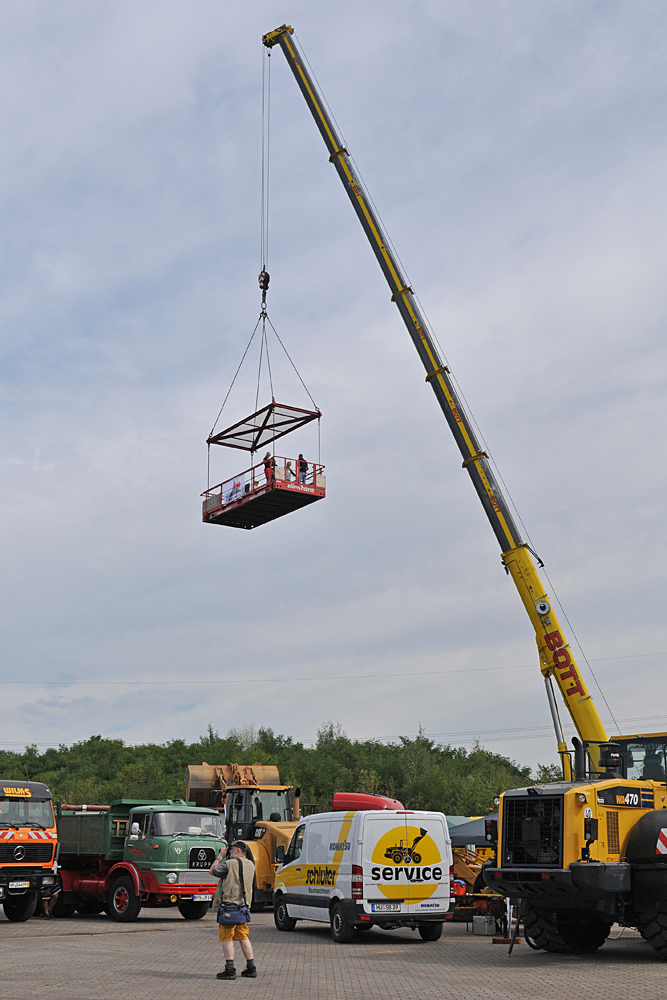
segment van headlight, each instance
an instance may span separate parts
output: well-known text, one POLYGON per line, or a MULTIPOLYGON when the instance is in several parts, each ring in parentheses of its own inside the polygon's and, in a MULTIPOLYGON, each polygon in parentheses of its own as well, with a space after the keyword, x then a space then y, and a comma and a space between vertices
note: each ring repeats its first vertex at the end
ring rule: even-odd
POLYGON ((178 877, 177 873, 172 872, 166 875, 166 882, 170 884, 174 884, 178 881, 178 877))

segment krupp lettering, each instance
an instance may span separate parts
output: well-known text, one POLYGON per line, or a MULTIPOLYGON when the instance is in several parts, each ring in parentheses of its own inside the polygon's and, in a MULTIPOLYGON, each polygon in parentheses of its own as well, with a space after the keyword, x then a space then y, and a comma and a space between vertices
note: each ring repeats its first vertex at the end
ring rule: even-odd
POLYGON ((406 881, 419 883, 428 882, 437 882, 441 881, 443 876, 441 867, 432 867, 428 866, 424 867, 411 867, 403 866, 391 867, 387 866, 383 868, 378 865, 370 869, 372 881, 377 882, 401 881, 400 875, 403 873, 406 881))
POLYGON ((307 869, 305 884, 308 885, 335 885, 336 873, 336 868, 320 867, 319 866, 307 869))

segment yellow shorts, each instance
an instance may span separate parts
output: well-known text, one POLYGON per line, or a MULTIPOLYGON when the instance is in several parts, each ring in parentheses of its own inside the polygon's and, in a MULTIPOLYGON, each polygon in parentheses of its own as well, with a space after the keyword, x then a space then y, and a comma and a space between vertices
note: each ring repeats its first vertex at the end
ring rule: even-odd
POLYGON ((218 924, 219 932, 219 941, 236 941, 247 940, 249 937, 249 927, 247 923, 228 925, 218 924))

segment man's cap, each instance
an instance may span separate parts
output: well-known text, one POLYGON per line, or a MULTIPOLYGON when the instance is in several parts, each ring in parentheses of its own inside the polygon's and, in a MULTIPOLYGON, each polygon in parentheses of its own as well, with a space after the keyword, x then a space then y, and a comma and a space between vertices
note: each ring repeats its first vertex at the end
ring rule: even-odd
POLYGON ((238 848, 243 852, 246 857, 248 856, 248 846, 244 841, 238 840, 233 842, 230 846, 230 850, 234 848, 238 848))

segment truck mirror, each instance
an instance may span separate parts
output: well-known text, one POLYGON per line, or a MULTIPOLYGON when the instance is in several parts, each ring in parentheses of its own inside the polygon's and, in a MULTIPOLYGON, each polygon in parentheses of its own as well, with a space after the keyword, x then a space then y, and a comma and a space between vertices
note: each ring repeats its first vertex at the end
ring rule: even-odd
POLYGON ((281 865, 284 864, 285 856, 285 849, 283 845, 279 845, 276 847, 275 856, 276 862, 281 865))

